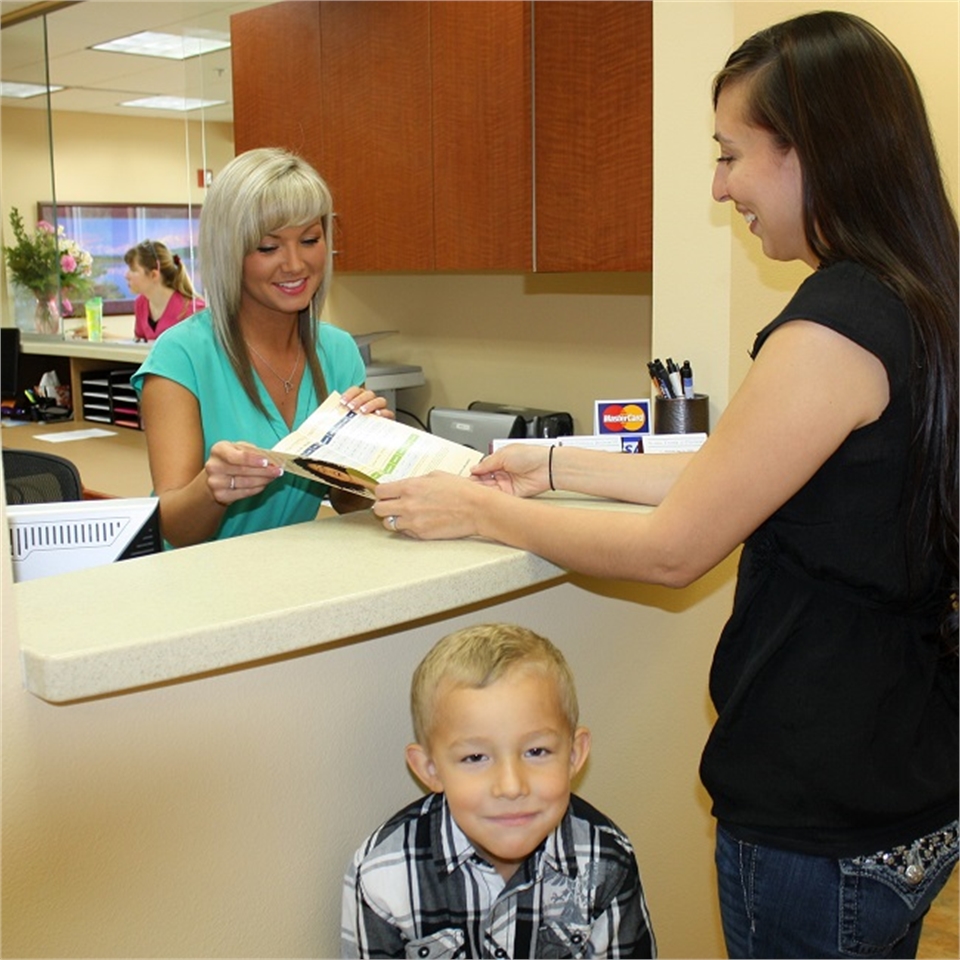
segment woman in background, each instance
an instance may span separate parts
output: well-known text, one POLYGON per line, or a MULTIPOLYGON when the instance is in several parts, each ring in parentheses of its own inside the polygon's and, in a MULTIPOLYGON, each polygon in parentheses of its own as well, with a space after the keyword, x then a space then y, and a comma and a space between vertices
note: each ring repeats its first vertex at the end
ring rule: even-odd
POLYGON ((709 686, 718 717, 703 754, 700 772, 717 816, 718 895, 730 957, 913 957, 925 912, 956 864, 958 793, 958 233, 917 82, 903 57, 882 34, 857 16, 824 11, 799 17, 755 34, 733 53, 714 84, 715 137, 720 149, 713 198, 733 205, 770 259, 806 262, 812 271, 783 311, 755 339, 751 369, 708 440, 696 454, 622 456, 568 447, 507 446, 473 468, 477 482, 439 475, 380 485, 375 510, 387 527, 420 538, 482 536, 529 550, 571 570, 680 587, 697 579, 743 543, 733 610, 716 649, 709 686), (526 499, 553 488, 654 505, 655 511, 635 515, 566 509, 526 499))
POLYGON ((130 290, 137 295, 134 304, 135 323, 134 338, 139 341, 154 340, 167 329, 205 306, 205 302, 196 295, 190 277, 179 256, 173 253, 160 241, 146 240, 126 252, 124 259, 128 267, 125 277, 130 290))
MULTIPOLYGON (((269 448, 301 424, 334 389, 359 411, 389 415, 385 400, 364 389, 365 365, 351 335, 319 319, 330 281, 332 256, 328 241, 333 203, 326 185, 309 163, 281 149, 265 148, 244 152, 226 165, 209 190, 201 217, 199 248, 210 306, 171 328, 157 342, 131 381, 142 397, 141 410, 164 539, 176 547, 315 519, 328 488, 323 484, 283 472, 249 447, 269 448)), ((331 488, 330 501, 341 512, 369 505, 369 501, 331 488)))

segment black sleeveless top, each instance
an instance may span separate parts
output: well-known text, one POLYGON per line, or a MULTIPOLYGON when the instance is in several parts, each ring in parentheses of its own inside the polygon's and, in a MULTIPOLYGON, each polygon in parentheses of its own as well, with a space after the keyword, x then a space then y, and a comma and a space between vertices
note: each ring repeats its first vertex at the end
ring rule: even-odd
POLYGON ((876 355, 887 369, 890 403, 879 420, 852 433, 811 479, 746 541, 742 552, 732 615, 722 632, 711 671, 710 692, 719 716, 701 758, 701 777, 713 800, 714 815, 739 839, 812 854, 843 857, 866 854, 922 836, 956 819, 958 802, 957 660, 941 658, 936 625, 946 600, 945 571, 927 555, 920 570, 907 564, 909 492, 907 453, 912 432, 909 378, 913 375, 911 322, 902 301, 864 267, 843 261, 815 273, 804 282, 782 313, 757 335, 754 357, 774 330, 791 319, 807 319, 832 328, 876 355))

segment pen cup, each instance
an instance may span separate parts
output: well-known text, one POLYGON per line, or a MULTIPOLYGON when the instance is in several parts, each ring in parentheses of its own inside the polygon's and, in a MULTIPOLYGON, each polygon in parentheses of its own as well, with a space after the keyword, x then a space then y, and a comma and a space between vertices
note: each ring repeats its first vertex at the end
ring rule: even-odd
POLYGON ((676 398, 666 399, 658 396, 654 398, 654 434, 709 433, 709 396, 702 394, 695 394, 693 398, 676 398))
POLYGON ((85 304, 87 335, 88 341, 95 342, 102 341, 102 298, 98 297, 94 297, 87 300, 85 304))

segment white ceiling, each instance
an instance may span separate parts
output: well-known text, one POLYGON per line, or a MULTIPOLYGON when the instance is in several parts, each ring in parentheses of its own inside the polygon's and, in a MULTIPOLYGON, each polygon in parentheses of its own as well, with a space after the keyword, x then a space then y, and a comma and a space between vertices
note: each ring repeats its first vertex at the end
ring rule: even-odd
MULTIPOLYGON (((165 0, 86 0, 46 15, 51 84, 67 88, 51 95, 52 109, 128 116, 173 117, 229 122, 233 119, 230 49, 181 61, 89 50, 92 45, 148 29, 188 36, 211 30, 229 35, 230 17, 232 13, 265 5, 272 0, 258 2, 165 0), (227 101, 222 105, 184 113, 120 107, 119 102, 153 94, 227 101)), ((42 19, 37 18, 0 29, 0 80, 44 83, 44 47, 42 19)), ((46 98, 41 96, 26 100, 2 100, 3 105, 45 110, 46 98)), ((1 1, 0 15, 5 16, 36 3, 1 1)))

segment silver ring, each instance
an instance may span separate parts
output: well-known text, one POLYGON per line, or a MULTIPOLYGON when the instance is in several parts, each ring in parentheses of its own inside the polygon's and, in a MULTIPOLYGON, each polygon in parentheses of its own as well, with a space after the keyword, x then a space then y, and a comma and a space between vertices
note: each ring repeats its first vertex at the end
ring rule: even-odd
POLYGON ((397 531, 397 517, 392 515, 387 517, 387 525, 391 531, 397 531))
POLYGON ((235 475, 231 475, 229 489, 234 491, 236 487, 236 479, 235 475))

